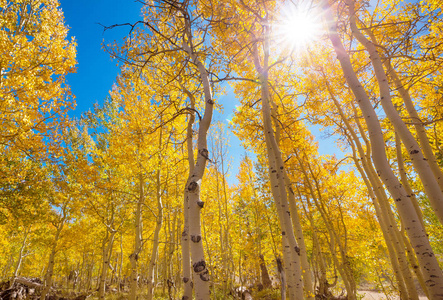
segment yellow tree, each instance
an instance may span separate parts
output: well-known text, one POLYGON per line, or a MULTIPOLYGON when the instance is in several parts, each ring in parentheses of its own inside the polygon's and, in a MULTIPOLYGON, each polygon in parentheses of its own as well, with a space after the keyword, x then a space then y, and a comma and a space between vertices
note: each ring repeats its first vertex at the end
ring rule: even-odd
MULTIPOLYGON (((209 154, 207 144, 207 134, 211 121, 214 104, 213 93, 208 70, 212 69, 212 63, 205 43, 208 23, 198 11, 194 2, 172 3, 165 1, 160 1, 152 3, 144 3, 144 21, 139 23, 146 25, 146 31, 138 30, 135 37, 131 39, 134 43, 123 46, 123 51, 128 51, 128 60, 142 72, 146 72, 150 85, 154 82, 151 78, 161 78, 161 80, 153 85, 162 85, 164 89, 171 86, 175 93, 180 86, 180 91, 189 98, 190 106, 177 110, 183 113, 195 113, 199 110, 205 111, 199 115, 197 142, 197 156, 194 160, 194 152, 192 148, 192 141, 189 141, 188 154, 190 171, 185 190, 185 222, 182 247, 184 248, 184 262, 183 269, 185 273, 184 279, 185 287, 184 298, 191 299, 192 285, 187 250, 188 244, 191 251, 194 286, 197 299, 207 299, 209 295, 209 276, 204 257, 200 224, 200 212, 203 207, 203 202, 199 199, 201 184, 209 154)), ((160 95, 156 95, 162 101, 168 102, 169 98, 164 98, 160 95)), ((177 105, 172 100, 169 105, 177 105)))

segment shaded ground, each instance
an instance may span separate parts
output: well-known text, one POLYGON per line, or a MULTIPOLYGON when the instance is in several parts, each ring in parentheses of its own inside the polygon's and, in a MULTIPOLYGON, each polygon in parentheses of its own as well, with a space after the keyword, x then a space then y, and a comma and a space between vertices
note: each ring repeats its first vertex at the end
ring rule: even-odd
MULTIPOLYGON (((40 294, 43 288, 43 285, 40 279, 36 278, 17 277, 13 285, 11 286, 9 281, 1 282, 0 285, 0 300, 21 300, 25 299, 30 300, 36 300, 40 299, 40 294)), ((52 300, 85 300, 89 296, 85 294, 81 294, 73 293, 66 295, 59 291, 51 289, 45 299, 52 300)))
MULTIPOLYGON (((387 299, 385 295, 382 293, 377 292, 373 291, 359 291, 358 293, 362 295, 364 294, 365 296, 361 299, 364 300, 382 300, 387 299)), ((401 299, 397 296, 395 297, 393 296, 388 299, 393 300, 399 300, 401 299)), ((419 299, 422 300, 426 300, 429 299, 425 296, 419 296, 419 299)))

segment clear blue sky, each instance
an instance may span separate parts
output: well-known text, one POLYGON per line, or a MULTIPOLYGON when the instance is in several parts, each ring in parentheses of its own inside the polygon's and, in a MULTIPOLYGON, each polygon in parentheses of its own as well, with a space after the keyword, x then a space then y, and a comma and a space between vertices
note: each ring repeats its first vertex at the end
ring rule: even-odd
POLYGON ((128 31, 127 27, 117 28, 104 32, 102 27, 99 23, 107 26, 119 23, 134 22, 141 19, 140 14, 141 4, 130 0, 60 0, 61 5, 65 18, 65 23, 70 27, 69 35, 74 36, 78 44, 77 49, 77 72, 68 76, 68 83, 76 97, 77 108, 73 115, 79 115, 83 112, 89 110, 95 102, 101 103, 108 93, 119 71, 115 61, 111 60, 110 56, 103 50, 102 45, 103 39, 107 43, 120 39, 126 35, 128 31))
MULTIPOLYGON (((114 24, 133 23, 141 19, 140 12, 141 4, 132 0, 59 0, 65 17, 65 23, 70 27, 69 36, 74 36, 77 42, 77 73, 67 75, 67 79, 73 93, 76 97, 77 109, 70 115, 77 116, 92 108, 94 103, 102 103, 107 96, 119 72, 117 61, 110 58, 109 54, 104 51, 102 46, 103 40, 107 45, 115 40, 119 41, 128 34, 129 27, 119 27, 105 31, 102 25, 109 26, 114 24)), ((229 134, 230 144, 230 154, 232 158, 231 174, 228 183, 236 183, 235 173, 236 175, 241 159, 246 151, 240 146, 240 142, 233 134, 229 134)), ((227 123, 225 119, 231 119, 237 102, 232 92, 218 99, 224 106, 224 115, 214 115, 214 119, 227 123)), ((332 139, 319 139, 320 134, 316 128, 311 129, 319 142, 321 154, 327 154, 340 153, 333 143, 332 139)))

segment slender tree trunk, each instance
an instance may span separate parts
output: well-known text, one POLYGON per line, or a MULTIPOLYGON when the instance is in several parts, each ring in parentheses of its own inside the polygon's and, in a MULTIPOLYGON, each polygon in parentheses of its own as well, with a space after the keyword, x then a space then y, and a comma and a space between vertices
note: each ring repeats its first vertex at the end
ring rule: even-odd
POLYGON ((410 196, 411 201, 415 209, 418 216, 423 227, 425 227, 425 226, 422 213, 417 199, 409 183, 406 171, 404 164, 403 154, 401 148, 401 142, 397 133, 395 133, 395 142, 398 166, 400 177, 401 182, 404 187, 406 191, 410 196))
POLYGON ((271 113, 269 88, 268 83, 269 37, 269 28, 264 25, 264 53, 263 66, 261 65, 257 47, 255 43, 252 56, 257 73, 258 71, 261 86, 262 114, 267 155, 268 156, 269 172, 271 183, 271 189, 279 216, 280 225, 282 232, 284 268, 286 269, 287 283, 288 291, 290 300, 303 298, 303 282, 301 274, 300 249, 297 243, 292 225, 292 221, 290 215, 290 210, 287 198, 287 193, 284 179, 285 173, 283 160, 275 136, 272 124, 271 113))
MULTIPOLYGON (((362 165, 372 186, 378 202, 374 202, 374 205, 379 204, 380 208, 380 215, 386 224, 387 232, 388 233, 397 257, 399 269, 403 279, 405 289, 399 291, 406 297, 410 297, 414 300, 417 296, 417 293, 410 270, 407 264, 407 259, 405 255, 405 248, 402 240, 403 238, 401 233, 397 227, 397 223, 387 196, 383 187, 383 185, 374 168, 370 159, 371 155, 371 147, 368 139, 358 118, 355 118, 359 130, 362 137, 366 144, 367 150, 366 156, 364 153, 362 147, 358 141, 356 144, 360 154, 362 165)), ((415 272, 418 268, 411 264, 411 266, 415 272)), ((357 114, 355 107, 353 107, 355 115, 357 114)))
MULTIPOLYGON (((292 185, 285 168, 283 168, 282 172, 283 174, 285 187, 288 198, 291 220, 292 218, 292 224, 295 231, 296 239, 300 250, 299 254, 300 256, 302 272, 304 292, 306 299, 314 299, 314 292, 309 264, 307 257, 307 252, 300 220, 294 192, 292 185)), ((276 129, 275 137, 278 147, 280 143, 280 132, 281 130, 280 125, 276 114, 277 110, 275 103, 271 101, 273 110, 271 110, 271 114, 274 121, 274 125, 276 129)))
POLYGON ((142 250, 142 207, 145 201, 144 188, 145 183, 144 182, 143 174, 141 172, 139 175, 139 195, 136 207, 135 214, 135 220, 134 224, 135 230, 134 251, 130 256, 131 269, 130 280, 130 287, 129 300, 136 300, 137 296, 138 278, 138 264, 139 256, 142 250))
MULTIPOLYGON (((423 122, 418 114, 414 104, 408 91, 405 87, 398 75, 396 71, 393 67, 389 58, 383 57, 383 65, 385 66, 387 73, 391 78, 394 85, 397 90, 402 98, 406 108, 416 130, 418 139, 420 143, 421 148, 426 159, 434 175, 438 182, 439 187, 443 192, 443 173, 438 165, 437 160, 432 149, 428 136, 426 132, 426 128, 423 122)), ((368 29, 364 30, 370 37, 373 43, 377 44, 377 41, 373 33, 368 29)))
POLYGON ((379 203, 379 198, 374 194, 373 187, 367 177, 367 171, 365 172, 361 166, 354 152, 354 158, 355 164, 363 179, 367 187, 368 192, 371 199, 375 208, 377 218, 383 234, 387 247, 389 256, 396 280, 398 288, 400 293, 400 297, 407 298, 409 293, 407 291, 405 283, 405 277, 400 270, 399 258, 400 252, 396 251, 394 244, 395 238, 394 234, 392 231, 397 229, 392 224, 388 225, 389 221, 387 219, 386 214, 383 213, 379 203))
MULTIPOLYGON (((277 268, 280 275, 281 294, 281 300, 286 300, 286 284, 287 286, 286 278, 286 274, 283 265, 283 263, 280 257, 277 257, 276 261, 277 265, 277 268)), ((286 243, 284 242, 283 242, 284 244, 286 243)))
POLYGON ((51 289, 53 276, 53 271, 55 263, 55 257, 57 250, 57 246, 60 236, 61 232, 63 229, 66 218, 64 214, 65 214, 64 209, 63 211, 63 216, 57 226, 57 230, 54 239, 49 257, 49 258, 46 275, 45 276, 45 284, 40 297, 40 300, 45 300, 47 295, 51 289))
MULTIPOLYGON (((311 211, 312 211, 311 204, 309 200, 308 195, 306 195, 306 201, 308 206, 308 210, 305 209, 306 215, 311 225, 313 238, 313 256, 316 257, 320 274, 317 276, 319 282, 316 290, 318 295, 323 296, 327 296, 329 292, 329 286, 327 283, 327 275, 326 266, 323 255, 321 249, 321 244, 318 237, 317 231, 317 227, 315 222, 313 219, 311 211)), ((299 193, 300 195, 300 190, 299 193)))
POLYGON ((209 275, 204 255, 201 231, 201 210, 205 205, 200 199, 200 195, 201 185, 205 170, 207 161, 209 158, 209 152, 207 148, 207 133, 212 120, 214 101, 212 95, 208 74, 204 65, 191 47, 192 43, 192 36, 190 20, 185 15, 185 25, 186 39, 184 40, 183 47, 191 60, 197 67, 203 87, 205 106, 204 114, 199 125, 197 144, 198 150, 196 163, 193 169, 189 174, 186 187, 188 196, 189 232, 191 243, 190 247, 192 260, 193 277, 195 290, 195 300, 209 300, 210 296, 209 275))
POLYGON ((355 15, 354 0, 346 0, 349 7, 349 15, 350 25, 352 32, 356 38, 367 50, 374 69, 380 92, 380 96, 382 107, 408 151, 412 162, 417 173, 422 181, 425 192, 429 199, 432 207, 441 224, 443 224, 443 193, 439 186, 437 179, 440 175, 438 173, 436 178, 429 164, 427 159, 424 157, 419 145, 395 108, 391 100, 389 83, 380 57, 374 44, 363 35, 357 27, 355 15))
POLYGON ((303 167, 303 162, 300 158, 297 152, 295 152, 301 169, 305 177, 305 181, 310 191, 313 200, 325 224, 330 239, 329 246, 334 263, 339 271, 346 288, 348 298, 352 300, 356 299, 356 287, 349 264, 347 264, 347 259, 346 250, 344 247, 339 235, 336 231, 332 222, 329 217, 330 215, 326 209, 321 190, 320 184, 311 167, 308 161, 308 168, 314 182, 315 188, 311 185, 310 179, 304 166, 303 167), (339 262, 336 247, 338 247, 342 261, 342 263, 339 262))
POLYGON ((20 270, 21 266, 24 256, 24 250, 27 244, 26 243, 30 231, 30 227, 27 227, 25 230, 24 236, 21 247, 20 246, 19 254, 17 260, 16 266, 14 270, 13 276, 10 282, 10 288, 12 288, 14 284, 15 280, 16 276, 17 277, 20 270))
POLYGON ((329 37, 333 45, 347 82, 351 88, 363 113, 369 132, 371 143, 374 164, 384 183, 394 199, 400 215, 404 223, 413 247, 415 251, 432 300, 441 298, 443 294, 443 275, 428 239, 425 230, 421 224, 407 193, 394 174, 388 162, 384 147, 385 143, 379 121, 374 109, 363 87, 359 81, 353 69, 348 55, 338 35, 336 22, 333 17, 328 4, 324 1, 325 14, 326 20, 329 25, 329 37))
MULTIPOLYGON (((161 168, 162 160, 161 151, 159 150, 158 164, 157 168, 156 179, 156 192, 157 208, 156 225, 154 230, 153 245, 147 273, 148 292, 147 299, 150 300, 153 298, 154 290, 154 267, 155 267, 158 254, 159 242, 159 235, 162 228, 163 220, 163 205, 162 200, 161 177, 161 168)), ((163 139, 163 132, 160 127, 159 142, 159 149, 161 148, 163 139)), ((165 266, 165 272, 167 269, 166 264, 165 266)), ((166 280, 166 275, 164 279, 166 280)), ((165 284, 162 285, 165 286, 165 284)))
POLYGON ((305 299, 314 299, 315 295, 312 280, 311 271, 308 260, 306 246, 304 238, 303 230, 301 226, 299 214, 296 203, 294 192, 289 179, 285 171, 285 183, 288 188, 289 202, 290 210, 296 237, 300 250, 300 254, 301 264, 303 272, 303 276, 305 299))
POLYGON ((122 277, 123 259, 123 233, 121 233, 120 238, 120 249, 119 258, 118 273, 117 288, 118 292, 121 292, 122 288, 121 287, 123 280, 122 282, 122 277))
MULTIPOLYGON (((370 152, 366 155, 361 144, 359 139, 356 134, 348 119, 345 115, 338 101, 333 94, 331 89, 328 83, 326 83, 330 95, 345 125, 348 132, 346 135, 353 151, 354 162, 366 185, 370 196, 373 202, 376 211, 376 215, 380 225, 386 242, 391 263, 400 293, 402 297, 407 298, 409 294, 414 299, 413 295, 417 295, 410 271, 407 267, 406 260, 404 256, 404 250, 399 247, 399 242, 395 232, 398 231, 396 223, 391 223, 387 215, 386 211, 380 208, 380 201, 388 201, 386 195, 384 194, 382 185, 379 180, 375 175, 370 159, 370 152), (361 160, 356 159, 357 151, 361 160), (360 164, 360 160, 363 166, 363 170, 360 164), (408 292, 406 287, 408 287, 408 292)), ((362 137, 366 141, 365 133, 361 130, 362 137)), ((370 145, 367 145, 368 152, 370 150, 370 145)), ((390 205, 386 208, 390 209, 390 205)), ((357 115, 355 118, 358 121, 357 115)), ((362 126, 357 127, 361 129, 362 126)))
MULTIPOLYGON (((182 255, 183 281, 184 286, 183 291, 183 295, 182 300, 192 300, 192 290, 193 282, 192 284, 191 265, 190 243, 189 240, 189 197, 187 188, 190 182, 189 183, 189 179, 185 186, 184 195, 183 213, 184 221, 184 225, 181 240, 182 255)), ((187 154, 188 158, 189 172, 192 173, 194 169, 195 163, 194 159, 193 140, 193 126, 195 119, 195 115, 194 111, 195 107, 195 100, 193 94, 183 87, 182 88, 185 94, 187 94, 190 100, 191 112, 189 115, 189 118, 187 126, 187 133, 186 137, 187 143, 187 154)))
MULTIPOLYGON (((102 246, 102 267, 100 276, 99 287, 98 292, 99 290, 99 299, 105 299, 106 287, 107 271, 110 266, 110 262, 114 240, 115 234, 116 234, 116 230, 111 229, 113 228, 108 228, 108 230, 102 246)), ((111 225, 112 227, 113 219, 113 215, 111 218, 111 225)))

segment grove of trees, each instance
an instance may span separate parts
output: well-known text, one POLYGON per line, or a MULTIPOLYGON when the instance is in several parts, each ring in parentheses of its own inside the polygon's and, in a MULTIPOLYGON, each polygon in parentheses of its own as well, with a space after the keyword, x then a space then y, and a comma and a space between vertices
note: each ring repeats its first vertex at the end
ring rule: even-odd
POLYGON ((59 0, 0 0, 0 299, 21 299, 25 286, 28 299, 190 299, 360 299, 368 288, 380 291, 386 297, 443 299, 443 21, 442 1, 358 0, 140 0, 141 18, 134 24, 108 24, 107 31, 119 26, 129 29, 127 38, 104 46, 121 67, 107 98, 76 117, 67 116, 76 106, 66 76, 76 70, 76 40, 70 39, 59 0), (343 158, 322 154, 310 129, 313 125, 335 138, 343 158), (239 103, 229 126, 217 120, 225 104, 227 90, 232 88, 239 103), (240 139, 248 154, 243 156, 238 170, 232 170, 231 157, 239 154, 229 145, 229 130, 240 139), (296 18, 316 21, 293 24, 296 18))

